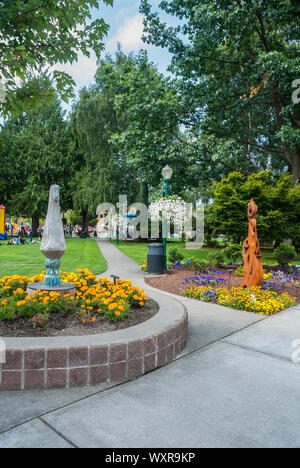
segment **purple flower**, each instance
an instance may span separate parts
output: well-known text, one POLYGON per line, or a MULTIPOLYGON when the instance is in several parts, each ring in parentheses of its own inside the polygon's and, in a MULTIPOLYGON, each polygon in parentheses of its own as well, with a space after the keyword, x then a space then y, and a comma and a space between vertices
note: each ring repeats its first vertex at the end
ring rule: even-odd
POLYGON ((193 277, 187 278, 185 280, 182 284, 185 285, 189 284, 193 284, 197 286, 218 286, 227 282, 227 280, 222 278, 217 278, 213 276, 202 275, 198 275, 193 277))
POLYGON ((296 270, 295 272, 294 270, 292 271, 286 270, 288 271, 283 271, 277 270, 279 271, 273 271, 271 272, 273 276, 272 277, 273 279, 282 283, 293 282, 300 281, 300 273, 296 270))
POLYGON ((265 281, 263 284, 262 289, 265 290, 271 290, 275 291, 277 290, 281 290, 283 289, 283 285, 278 284, 278 283, 270 281, 265 281))

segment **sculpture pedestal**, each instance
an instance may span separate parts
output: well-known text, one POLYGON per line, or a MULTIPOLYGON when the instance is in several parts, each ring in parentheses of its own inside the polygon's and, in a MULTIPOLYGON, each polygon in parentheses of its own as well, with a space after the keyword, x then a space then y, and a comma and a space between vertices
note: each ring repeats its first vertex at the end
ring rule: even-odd
POLYGON ((50 292, 54 292, 59 293, 63 298, 63 296, 68 294, 71 296, 75 297, 76 295, 76 286, 72 284, 66 283, 61 283, 61 285, 57 287, 46 286, 44 283, 34 283, 27 286, 27 294, 32 297, 32 296, 38 292, 42 292, 46 291, 50 293, 50 292))
POLYGON ((51 287, 56 288, 61 287, 61 280, 59 272, 61 264, 60 259, 56 259, 46 258, 45 264, 46 270, 46 274, 44 279, 44 283, 46 287, 51 287))

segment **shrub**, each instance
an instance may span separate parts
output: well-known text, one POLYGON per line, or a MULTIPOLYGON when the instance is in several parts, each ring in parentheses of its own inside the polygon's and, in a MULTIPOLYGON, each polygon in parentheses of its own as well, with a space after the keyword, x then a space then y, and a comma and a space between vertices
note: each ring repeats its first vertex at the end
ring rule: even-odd
POLYGON ((219 265, 223 263, 224 259, 224 250, 219 250, 209 253, 208 258, 208 263, 215 267, 219 267, 219 265))
POLYGON ((242 265, 238 267, 235 271, 235 275, 238 276, 243 277, 244 275, 244 265, 243 267, 242 265))
POLYGON ((219 246, 219 243, 217 239, 216 238, 208 237, 207 236, 206 242, 206 246, 211 248, 215 248, 219 246))
POLYGON ((223 253, 224 257, 225 258, 232 263, 235 264, 237 261, 238 260, 242 258, 242 247, 238 244, 232 244, 224 249, 223 253))
POLYGON ((187 263, 196 270, 198 271, 202 271, 207 269, 209 265, 209 264, 207 261, 203 260, 201 260, 195 257, 190 257, 186 263, 187 265, 187 263))
POLYGON ((277 261, 281 266, 285 266, 289 264, 289 261, 293 260, 296 256, 296 251, 294 246, 290 246, 284 243, 281 243, 279 247, 274 251, 274 255, 277 261))
POLYGON ((168 260, 169 258, 170 263, 174 264, 179 262, 183 260, 184 258, 184 256, 179 252, 177 248, 171 248, 169 251, 168 256, 168 260))

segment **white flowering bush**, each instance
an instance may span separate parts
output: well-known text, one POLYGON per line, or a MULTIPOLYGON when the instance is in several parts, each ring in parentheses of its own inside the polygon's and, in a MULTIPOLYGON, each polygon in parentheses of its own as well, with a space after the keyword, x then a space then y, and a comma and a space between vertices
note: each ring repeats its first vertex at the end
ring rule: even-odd
POLYGON ((187 205, 181 197, 177 196, 175 196, 168 198, 162 198, 158 200, 151 203, 149 207, 149 215, 152 221, 158 221, 163 218, 169 221, 180 224, 184 223, 187 207, 187 205))
POLYGON ((151 219, 151 223, 157 223, 162 221, 167 224, 167 228, 166 237, 170 237, 170 225, 172 224, 174 227, 174 234, 178 237, 182 237, 183 231, 188 210, 187 209, 188 205, 184 202, 182 198, 178 196, 173 196, 169 198, 162 198, 158 200, 151 203, 149 207, 149 218, 151 219))

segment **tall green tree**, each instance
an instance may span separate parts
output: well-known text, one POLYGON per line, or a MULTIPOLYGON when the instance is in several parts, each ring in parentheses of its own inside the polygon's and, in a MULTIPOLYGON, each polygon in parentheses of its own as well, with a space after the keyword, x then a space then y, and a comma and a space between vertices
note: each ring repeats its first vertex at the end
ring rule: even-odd
MULTIPOLYGON (((121 123, 118 119, 114 106, 114 91, 105 86, 103 81, 98 79, 90 88, 82 90, 78 101, 73 107, 71 117, 71 126, 75 150, 78 154, 81 160, 80 168, 75 175, 72 186, 74 205, 77 210, 81 210, 83 218, 82 225, 88 227, 88 215, 95 217, 96 209, 99 203, 107 202, 117 204, 119 194, 129 194, 135 201, 134 178, 134 174, 129 173, 124 155, 110 142, 111 136, 121 130, 121 123)), ((118 54, 115 62, 111 57, 107 57, 99 63, 97 75, 101 74, 106 67, 117 67, 119 62, 126 59, 124 55, 118 54)))
POLYGON ((149 60, 146 51, 135 54, 126 55, 119 49, 114 57, 108 56, 99 62, 94 84, 87 90, 82 91, 78 103, 74 106, 72 121, 73 135, 83 156, 85 163, 82 167, 75 184, 74 199, 77 210, 81 203, 83 212, 88 206, 95 210, 95 204, 105 201, 117 203, 119 194, 127 194, 129 203, 138 201, 148 204, 150 197, 157 193, 162 194, 163 190, 161 170, 168 163, 174 170, 171 189, 173 193, 182 194, 197 186, 195 173, 190 166, 181 140, 184 136, 178 121, 180 109, 176 91, 170 79, 163 76, 149 60))
MULTIPOLYGON (((5 114, 21 111, 29 106, 35 106, 39 100, 54 98, 54 85, 64 101, 71 97, 74 82, 69 74, 55 70, 48 75, 52 78, 53 89, 45 89, 42 82, 38 79, 26 80, 27 74, 37 72, 38 74, 46 67, 54 67, 58 64, 75 63, 80 53, 88 57, 92 48, 99 59, 103 46, 103 39, 110 27, 101 18, 91 21, 91 8, 99 8, 101 2, 94 0, 0 0, 0 81, 5 83, 6 96, 0 100, 0 113, 5 114), (22 86, 18 85, 18 80, 23 81, 22 86)), ((114 0, 103 0, 105 4, 112 5, 114 0)))
MULTIPOLYGON (((171 80, 158 72, 157 68, 150 62, 145 51, 141 51, 135 56, 131 56, 117 69, 112 68, 103 70, 110 79, 106 82, 115 88, 114 105, 119 121, 123 122, 123 130, 116 132, 111 141, 126 154, 128 164, 137 175, 139 181, 147 193, 158 189, 162 192, 162 169, 167 163, 174 168, 174 174, 172 181, 172 188, 175 193, 182 194, 189 185, 194 186, 193 173, 189 171, 188 161, 182 147, 182 140, 183 136, 178 118, 180 114, 180 105, 176 90, 173 86, 171 80)), ((97 74, 96 80, 100 78, 97 74)))
POLYGON ((12 215, 21 215, 32 218, 34 232, 36 231, 40 218, 46 215, 50 185, 57 184, 61 186, 61 205, 63 210, 73 206, 70 194, 70 182, 73 174, 77 167, 78 161, 74 159, 74 155, 70 150, 72 143, 71 134, 68 123, 65 119, 65 111, 62 110, 60 102, 57 100, 47 106, 43 105, 37 110, 32 110, 17 117, 7 120, 3 126, 1 133, 2 143, 2 155, 5 162, 4 166, 7 173, 6 187, 2 193, 3 200, 12 215))
POLYGON ((178 88, 182 101, 182 113, 181 120, 189 134, 188 145, 192 150, 191 154, 207 179, 237 168, 247 174, 263 168, 272 168, 279 173, 288 168, 292 173, 294 182, 300 179, 300 109, 293 85, 299 77, 300 64, 299 45, 299 25, 300 3, 296 0, 185 0, 160 1, 159 9, 178 18, 180 25, 176 27, 170 27, 160 20, 160 15, 151 9, 151 0, 141 0, 141 11, 145 16, 145 42, 168 48, 172 55, 172 63, 170 69, 178 79, 178 88))

